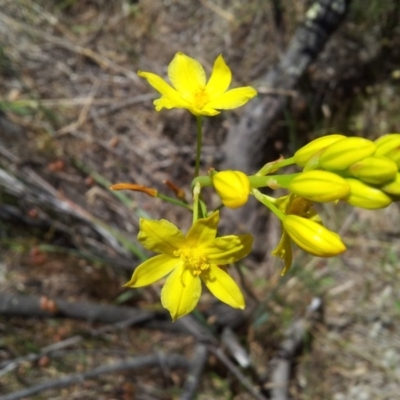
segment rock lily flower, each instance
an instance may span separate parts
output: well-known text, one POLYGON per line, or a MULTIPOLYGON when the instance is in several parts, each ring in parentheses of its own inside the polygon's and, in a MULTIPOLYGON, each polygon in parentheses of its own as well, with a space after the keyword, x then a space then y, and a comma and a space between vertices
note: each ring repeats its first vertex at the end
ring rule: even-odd
POLYGON ((201 294, 201 282, 205 283, 210 292, 220 300, 235 308, 244 309, 245 303, 243 296, 238 286, 222 266, 235 262, 249 254, 251 250, 253 239, 251 235, 247 234, 238 236, 232 235, 220 237, 216 237, 219 218, 219 212, 215 212, 210 216, 196 221, 185 236, 176 226, 165 220, 158 221, 141 218, 138 239, 144 247, 159 254, 147 260, 137 267, 130 281, 125 286, 135 288, 149 285, 168 275, 166 282, 161 293, 161 301, 163 306, 168 309, 173 321, 191 312, 198 302, 201 294))
POLYGON ((148 72, 138 71, 138 75, 146 79, 150 85, 154 88, 161 94, 161 98, 155 100, 154 104, 157 111, 163 109, 182 108, 187 109, 195 115, 213 116, 221 113, 217 110, 228 109, 233 109, 242 106, 257 94, 256 90, 251 87, 242 87, 228 90, 232 76, 231 71, 220 54, 214 64, 210 79, 206 83, 206 75, 204 69, 198 61, 178 51, 168 67, 168 75, 173 87, 168 84, 164 79, 154 73, 148 72))

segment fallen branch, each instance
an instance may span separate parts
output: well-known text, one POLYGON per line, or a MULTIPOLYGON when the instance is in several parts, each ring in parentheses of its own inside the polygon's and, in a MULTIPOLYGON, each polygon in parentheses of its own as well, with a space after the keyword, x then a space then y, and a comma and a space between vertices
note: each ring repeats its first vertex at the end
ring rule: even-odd
MULTIPOLYGON (((47 355, 48 356, 62 349, 75 345, 84 340, 84 335, 75 335, 73 336, 52 344, 43 348, 37 353, 31 353, 25 356, 18 357, 14 359, 2 361, 0 364, 0 368, 4 368, 0 372, 0 378, 18 367, 22 362, 33 362, 38 360, 47 355)), ((111 325, 107 325, 97 329, 88 331, 91 336, 98 336, 117 329, 123 329, 142 322, 146 320, 146 315, 135 315, 131 318, 111 325)), ((149 312, 149 318, 152 316, 149 312)))
POLYGON ((46 390, 52 389, 56 389, 80 383, 88 379, 92 379, 104 374, 108 374, 118 372, 129 370, 135 370, 158 366, 161 368, 186 369, 190 366, 190 362, 184 357, 178 354, 171 354, 167 355, 157 354, 133 357, 127 360, 106 366, 102 366, 83 373, 74 374, 58 379, 42 383, 23 390, 1 396, 0 395, 0 400, 17 400, 40 393, 46 390))
POLYGON ((135 319, 135 324, 139 324, 143 327, 151 329, 167 330, 173 332, 190 334, 200 341, 214 344, 217 343, 215 338, 207 327, 202 325, 192 316, 187 316, 174 323, 169 319, 169 315, 165 311, 153 312, 145 311, 131 307, 92 303, 88 302, 71 302, 60 299, 50 299, 31 295, 27 296, 0 293, 0 315, 9 316, 49 318, 61 317, 85 320, 92 323, 94 322, 110 324, 123 323, 130 320, 135 319))
POLYGON ((60 299, 51 300, 44 297, 15 295, 0 293, 0 315, 11 316, 50 318, 59 317, 65 317, 85 320, 91 322, 99 322, 111 324, 127 320, 133 317, 145 321, 154 317, 155 313, 144 311, 130 307, 91 303, 87 302, 71 302, 60 299))
POLYGON ((275 155, 271 155, 271 149, 267 149, 267 144, 273 134, 272 127, 288 102, 289 97, 295 93, 294 89, 310 65, 321 52, 330 37, 338 27, 346 14, 350 0, 318 0, 313 3, 307 12, 303 23, 296 31, 286 51, 279 64, 259 80, 262 93, 272 93, 258 96, 246 106, 238 124, 230 128, 224 147, 225 160, 221 169, 236 169, 250 173, 255 171, 267 160, 272 160, 275 155), (284 95, 277 94, 276 89, 284 95))
POLYGON ((271 377, 271 381, 268 386, 271 388, 271 400, 289 400, 289 385, 293 364, 294 363, 309 335, 310 327, 313 321, 322 319, 322 302, 320 298, 314 298, 308 307, 306 314, 304 317, 294 322, 287 332, 286 337, 279 348, 278 355, 272 359, 270 365, 272 370, 271 377))
POLYGON ((260 392, 252 383, 247 377, 242 374, 242 373, 232 362, 225 354, 221 348, 213 347, 215 346, 210 346, 209 349, 227 368, 235 377, 248 391, 255 399, 260 400, 267 400, 267 398, 262 394, 260 392))
POLYGON ((188 372, 188 374, 181 393, 180 400, 190 400, 195 397, 197 388, 200 382, 202 373, 207 361, 208 349, 206 345, 200 343, 196 345, 194 357, 191 362, 191 366, 188 372))

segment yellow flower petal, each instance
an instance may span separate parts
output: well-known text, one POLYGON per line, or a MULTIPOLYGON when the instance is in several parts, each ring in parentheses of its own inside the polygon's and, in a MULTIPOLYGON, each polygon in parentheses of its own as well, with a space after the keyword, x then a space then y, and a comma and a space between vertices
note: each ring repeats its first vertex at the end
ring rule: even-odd
POLYGON ((175 107, 178 108, 184 108, 188 106, 188 104, 177 91, 173 88, 163 79, 159 76, 153 73, 148 72, 138 71, 138 75, 146 79, 151 86, 155 89, 162 95, 161 99, 153 101, 156 106, 156 110, 159 111, 164 107, 169 108, 175 107), (169 102, 174 105, 170 107, 166 107, 162 101, 159 101, 163 99, 168 99, 169 102))
POLYGON ((186 269, 181 265, 170 274, 161 292, 161 300, 163 307, 169 310, 171 317, 174 321, 178 318, 188 314, 194 309, 198 302, 201 294, 201 281, 199 277, 192 274, 190 270, 186 269))
POLYGON ((156 111, 160 111, 164 108, 168 109, 177 108, 185 108, 189 107, 185 104, 179 104, 175 101, 170 98, 163 96, 162 97, 153 101, 156 111))
POLYGON ((230 90, 226 92, 220 96, 213 98, 207 103, 207 107, 218 109, 233 109, 239 107, 243 105, 255 96, 257 95, 256 90, 251 87, 241 87, 230 90))
POLYGON ((215 239, 217 232, 217 228, 219 221, 219 212, 215 211, 211 216, 197 220, 192 226, 186 236, 186 244, 191 247, 198 246, 207 246, 215 239))
POLYGON ((208 105, 206 105, 202 107, 201 110, 193 108, 188 109, 195 115, 198 116, 202 115, 205 116, 214 116, 220 114, 220 111, 218 111, 211 107, 208 107, 208 105))
POLYGON ((216 264, 223 265, 235 262, 242 258, 246 257, 251 251, 252 248, 253 238, 249 233, 237 236, 231 235, 217 238, 210 244, 199 248, 207 258, 209 260, 216 264))
POLYGON ((291 266, 292 262, 292 254, 291 241, 289 236, 284 230, 277 246, 271 253, 272 255, 280 257, 284 262, 285 265, 283 270, 281 272, 281 276, 284 276, 289 270, 291 266))
POLYGON ((231 82, 232 75, 230 70, 223 58, 220 54, 215 61, 212 72, 211 76, 206 86, 206 91, 210 98, 219 96, 223 94, 228 88, 231 82))
POLYGON ((173 85, 180 94, 186 99, 192 99, 194 94, 198 91, 200 87, 205 87, 206 81, 205 71, 198 61, 180 52, 178 52, 168 66, 168 75, 173 85))
POLYGON ((174 257, 174 252, 180 248, 185 242, 185 238, 181 231, 173 224, 166 220, 159 220, 159 221, 140 218, 140 230, 138 236, 139 242, 147 249, 159 253, 163 253, 174 257))
POLYGON ((202 280, 213 295, 223 302, 235 308, 244 309, 245 307, 245 301, 242 293, 240 289, 236 283, 227 272, 222 269, 216 265, 212 264, 205 274, 201 274, 202 280))
POLYGON ((141 264, 136 268, 130 281, 123 286, 128 287, 141 287, 149 285, 157 281, 162 278, 168 274, 176 267, 180 264, 180 260, 177 258, 173 258, 169 256, 162 254, 163 255, 158 255, 147 260, 141 264))

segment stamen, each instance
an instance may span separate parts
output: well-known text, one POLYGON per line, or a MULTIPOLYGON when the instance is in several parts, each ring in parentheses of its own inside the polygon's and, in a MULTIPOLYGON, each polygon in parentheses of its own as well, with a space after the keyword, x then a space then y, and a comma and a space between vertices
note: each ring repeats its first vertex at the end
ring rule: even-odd
POLYGON ((197 252, 196 249, 188 248, 185 248, 174 251, 174 255, 180 258, 185 268, 191 271, 194 276, 199 276, 200 274, 208 269, 210 265, 205 257, 197 252))

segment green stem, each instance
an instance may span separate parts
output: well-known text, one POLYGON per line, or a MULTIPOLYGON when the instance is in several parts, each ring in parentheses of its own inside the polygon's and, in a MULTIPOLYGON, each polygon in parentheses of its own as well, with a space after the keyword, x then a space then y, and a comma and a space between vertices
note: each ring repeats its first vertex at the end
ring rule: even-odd
POLYGON ((259 201, 273 212, 282 222, 285 217, 285 214, 277 207, 274 204, 270 199, 270 197, 261 193, 260 191, 256 189, 252 189, 252 193, 257 200, 259 201))
POLYGON ((199 218, 199 208, 200 194, 201 188, 200 183, 196 183, 193 188, 193 216, 192 220, 194 224, 199 218))
POLYGON ((158 193, 157 196, 159 198, 163 200, 172 204, 177 205, 181 207, 185 208, 191 211, 192 211, 192 206, 182 201, 168 196, 163 194, 158 193))
POLYGON ((199 175, 200 165, 201 152, 202 142, 202 117, 200 116, 196 116, 197 132, 197 145, 196 152, 195 171, 195 178, 199 175))
POLYGON ((198 184, 202 187, 210 187, 214 184, 212 184, 212 178, 211 180, 210 176, 205 176, 201 175, 203 176, 197 176, 197 177, 193 179, 191 186, 193 189, 195 185, 198 184))
POLYGON ((295 163, 294 158, 295 157, 291 157, 289 158, 270 162, 263 166, 256 174, 256 175, 260 176, 264 176, 268 174, 272 173, 280 169, 281 168, 291 165, 295 163))
POLYGON ((267 187, 274 189, 281 188, 285 188, 287 189, 291 181, 301 173, 296 173, 294 174, 278 175, 266 176, 262 176, 254 175, 249 177, 250 184, 252 188, 267 187))

